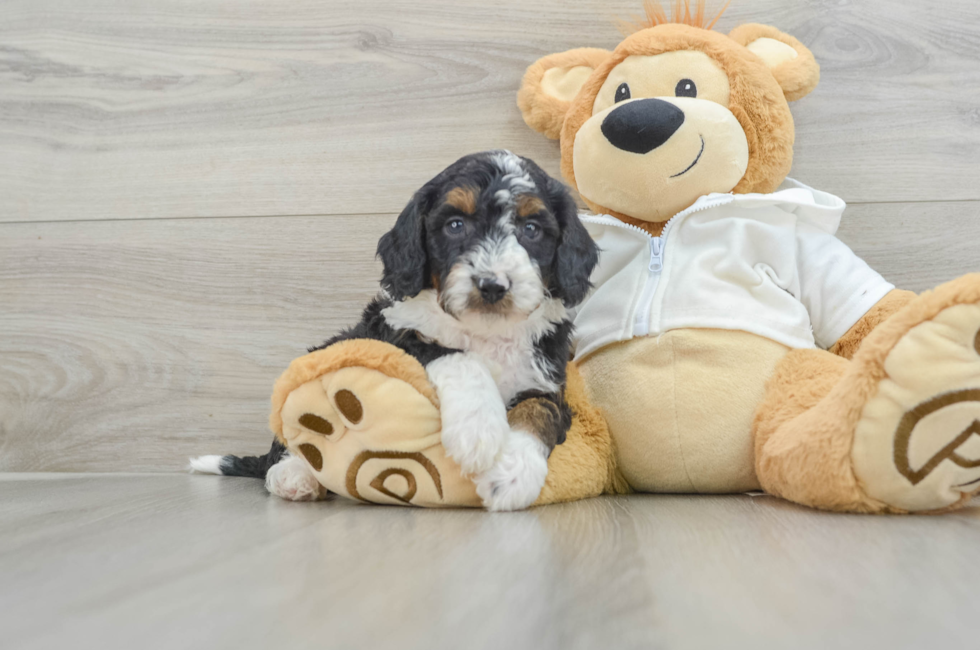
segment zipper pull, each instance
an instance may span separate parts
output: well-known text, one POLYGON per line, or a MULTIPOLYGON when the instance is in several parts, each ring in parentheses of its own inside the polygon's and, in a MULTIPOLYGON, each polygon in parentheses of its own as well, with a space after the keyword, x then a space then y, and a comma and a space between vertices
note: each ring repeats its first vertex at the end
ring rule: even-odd
POLYGON ((661 237, 655 237, 650 240, 650 257, 649 270, 652 272, 659 272, 663 269, 662 259, 663 249, 661 237))

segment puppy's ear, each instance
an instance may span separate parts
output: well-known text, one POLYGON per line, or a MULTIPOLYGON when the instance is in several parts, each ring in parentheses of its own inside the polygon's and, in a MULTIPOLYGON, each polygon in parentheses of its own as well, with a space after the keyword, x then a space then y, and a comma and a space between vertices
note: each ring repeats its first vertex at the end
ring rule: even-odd
POLYGON ((552 296, 561 299, 567 308, 581 303, 591 287, 590 276, 598 261, 598 248, 579 218, 577 207, 566 186, 557 180, 549 178, 548 190, 551 207, 561 228, 561 233, 557 251, 552 296))
POLYGON ((379 240, 377 254, 383 264, 381 284, 394 300, 399 301, 416 295, 432 285, 428 270, 428 259, 426 249, 424 219, 427 201, 425 190, 419 190, 396 220, 394 227, 379 240))

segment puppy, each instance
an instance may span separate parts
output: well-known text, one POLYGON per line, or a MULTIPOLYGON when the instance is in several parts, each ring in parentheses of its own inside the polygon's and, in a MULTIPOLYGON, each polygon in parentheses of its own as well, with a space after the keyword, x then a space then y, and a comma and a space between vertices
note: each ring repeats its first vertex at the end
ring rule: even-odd
MULTIPOLYGON (((567 310, 581 302, 590 288, 589 279, 599 252, 578 218, 576 206, 565 186, 549 176, 532 161, 505 151, 491 151, 463 157, 422 187, 380 241, 377 252, 383 264, 382 293, 367 306, 359 323, 310 351, 347 339, 374 339, 391 343, 419 360, 438 394, 441 408, 443 446, 465 474, 472 476, 484 505, 491 510, 519 510, 533 504, 543 486, 551 450, 564 441, 573 416, 564 398, 565 371, 569 356, 572 327, 567 310)), ((270 492, 292 500, 318 499, 320 486, 300 458, 291 458, 277 440, 266 457, 205 456, 192 460, 192 469, 228 475, 264 476, 270 492)))

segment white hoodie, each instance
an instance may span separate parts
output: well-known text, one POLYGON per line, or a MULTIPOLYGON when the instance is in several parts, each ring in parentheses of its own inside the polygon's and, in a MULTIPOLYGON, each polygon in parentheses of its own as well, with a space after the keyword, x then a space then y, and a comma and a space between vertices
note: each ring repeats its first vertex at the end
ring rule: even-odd
POLYGON ((846 203, 841 199, 789 179, 773 194, 708 194, 666 223, 661 238, 609 216, 581 215, 584 223, 601 250, 599 263, 591 278, 595 289, 576 313, 576 361, 606 345, 640 336, 655 336, 678 328, 709 328, 747 331, 794 348, 830 347, 893 287, 834 236, 846 203))

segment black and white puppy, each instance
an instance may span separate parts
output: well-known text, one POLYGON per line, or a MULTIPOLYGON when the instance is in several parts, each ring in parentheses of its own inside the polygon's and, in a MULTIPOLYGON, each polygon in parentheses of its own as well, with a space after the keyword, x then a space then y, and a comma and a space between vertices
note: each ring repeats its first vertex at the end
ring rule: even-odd
MULTIPOLYGON (((554 446, 563 442, 573 416, 563 396, 572 328, 567 310, 581 302, 590 288, 589 279, 599 252, 578 217, 576 206, 566 187, 531 161, 506 151, 491 151, 463 157, 421 188, 398 218, 392 230, 381 238, 377 252, 383 263, 382 293, 366 307, 361 322, 314 349, 321 349, 344 339, 367 338, 390 342, 421 361, 441 403, 443 445, 465 474, 472 476, 484 505, 493 511, 527 508, 538 497, 547 473, 547 460, 554 446)), ((316 480, 299 458, 291 459, 277 441, 268 455, 259 458, 203 457, 191 461, 194 469, 232 475, 266 476, 270 491, 286 498, 310 498, 318 492, 316 480)))

